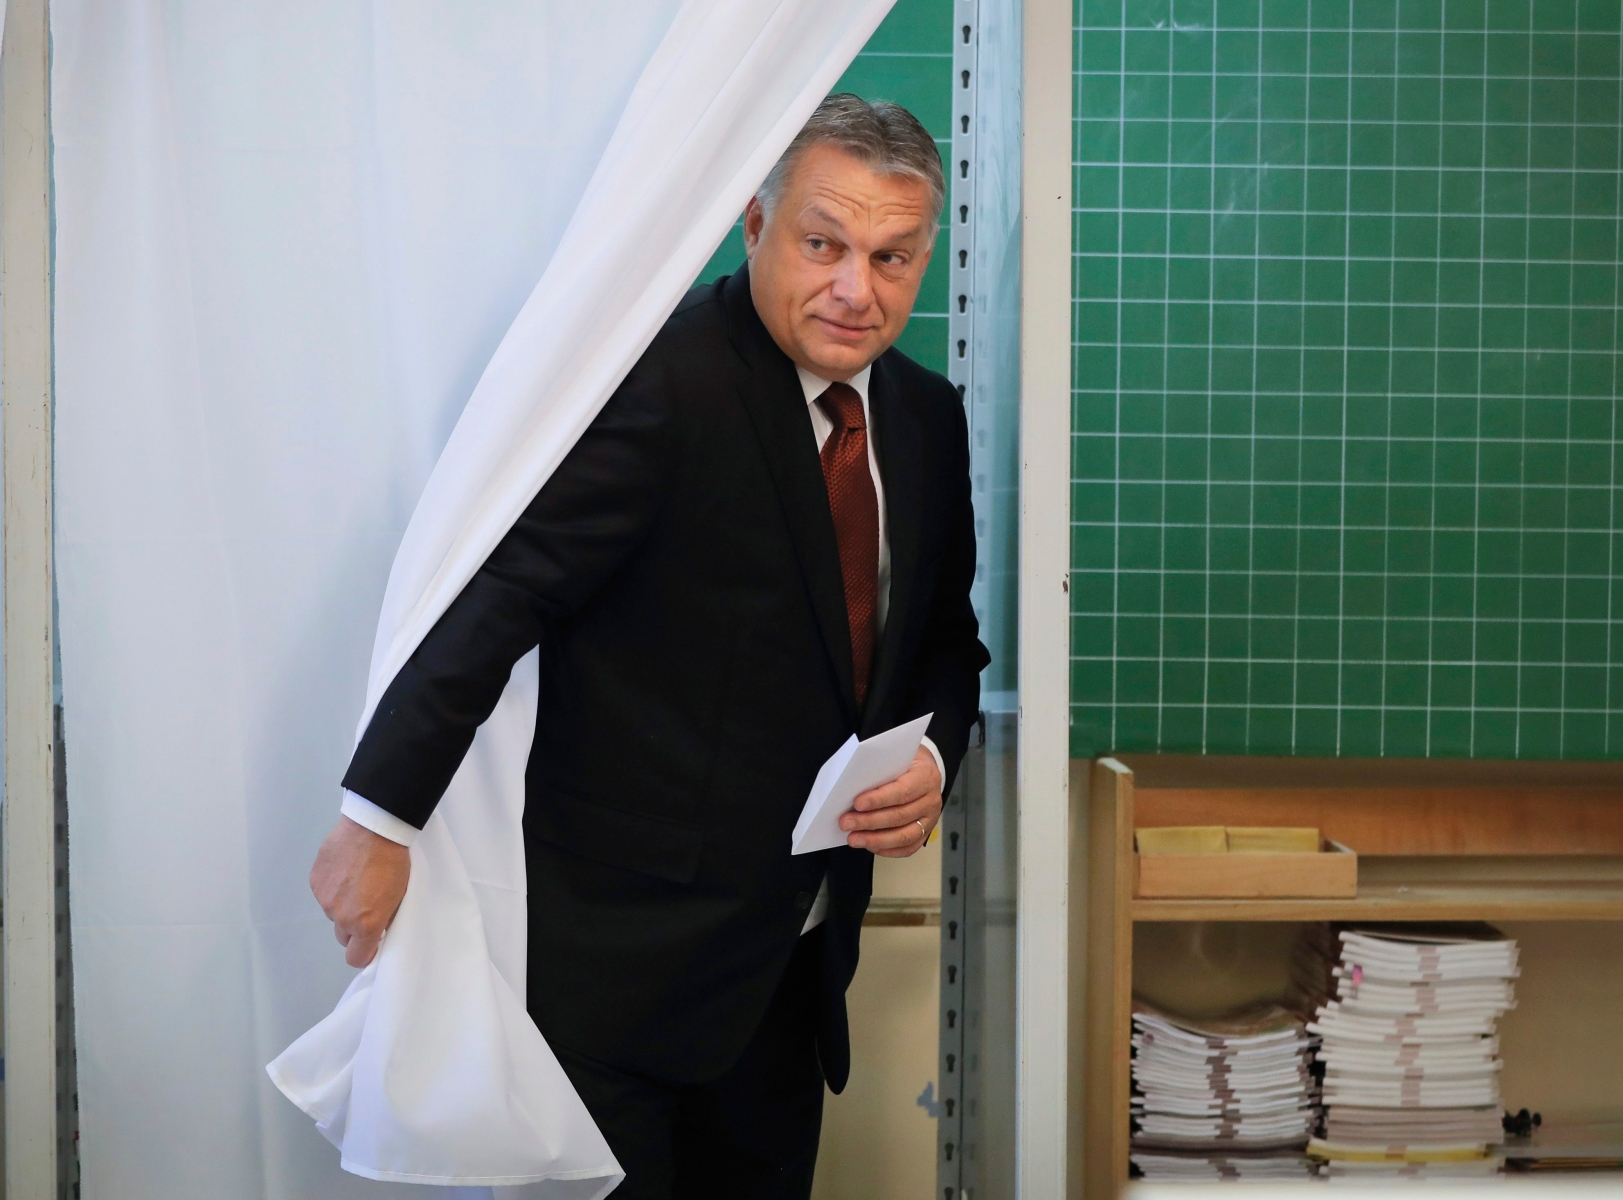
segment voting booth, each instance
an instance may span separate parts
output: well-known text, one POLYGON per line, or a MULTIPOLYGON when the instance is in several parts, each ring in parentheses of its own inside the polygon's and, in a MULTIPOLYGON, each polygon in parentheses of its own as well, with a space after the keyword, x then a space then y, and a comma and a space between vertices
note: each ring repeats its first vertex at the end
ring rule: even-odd
POLYGON ((645 0, 608 9, 575 5, 149 5, 123 0, 11 0, 0 63, 5 445, 5 1175, 7 1196, 402 1195, 410 1185, 362 1182, 264 1075, 265 1064, 329 1013, 351 981, 305 882, 367 694, 367 652, 401 537, 467 407, 541 279, 603 244, 578 226, 620 214, 658 230, 675 266, 642 281, 600 270, 628 290, 603 306, 629 331, 689 286, 735 270, 743 256, 736 214, 806 106, 831 89, 904 103, 937 139, 950 189, 933 263, 900 349, 957 384, 970 424, 978 564, 973 599, 993 661, 982 682, 982 719, 935 841, 913 860, 881 864, 850 1004, 856 1073, 827 1109, 818 1196, 1051 1195, 1064 1174, 1067 1071, 1065 631, 1068 268, 1071 9, 1045 0, 853 0, 838 11, 793 0, 645 0), (629 112, 669 122, 682 69, 715 93, 682 136, 627 125, 629 112), (662 166, 647 190, 602 180, 616 156, 662 166), (679 200, 674 182, 701 152, 720 164, 679 200))

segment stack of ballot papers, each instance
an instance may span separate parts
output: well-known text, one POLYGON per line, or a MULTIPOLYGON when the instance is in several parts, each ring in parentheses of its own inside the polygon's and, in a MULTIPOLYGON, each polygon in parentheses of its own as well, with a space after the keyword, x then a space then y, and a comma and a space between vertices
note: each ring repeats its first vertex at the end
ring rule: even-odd
POLYGON ((1194 1019, 1172 1015, 1135 1000, 1132 1042, 1132 1162, 1145 1179, 1298 1179, 1310 1177, 1316 1168, 1301 1152, 1317 1119, 1317 1085, 1309 1066, 1314 1044, 1302 1016, 1277 1004, 1260 1004, 1220 1018, 1194 1019))
POLYGON ((1363 1184, 1368 1183, 1386 1184, 1392 1181, 1451 1183, 1465 1183, 1475 1179, 1498 1179, 1503 1173, 1503 1160, 1486 1157, 1445 1163, 1400 1161, 1376 1163, 1335 1160, 1328 1163, 1321 1178, 1331 1183, 1363 1184))
POLYGON ((1430 927, 1385 927, 1341 930, 1333 944, 1327 993, 1307 1029, 1321 1038, 1318 1058, 1323 1067, 1324 1129, 1308 1146, 1309 1155, 1328 1161, 1331 1179, 1474 1177, 1502 1169, 1497 1017, 1515 1006, 1513 981, 1519 974, 1516 944, 1486 925, 1430 927))
POLYGON ((1156 1152, 1136 1149, 1131 1152, 1131 1162, 1138 1178, 1149 1183, 1302 1181, 1316 1178, 1317 1164, 1299 1151, 1254 1152, 1229 1154, 1210 1154, 1183 1152, 1156 1152))

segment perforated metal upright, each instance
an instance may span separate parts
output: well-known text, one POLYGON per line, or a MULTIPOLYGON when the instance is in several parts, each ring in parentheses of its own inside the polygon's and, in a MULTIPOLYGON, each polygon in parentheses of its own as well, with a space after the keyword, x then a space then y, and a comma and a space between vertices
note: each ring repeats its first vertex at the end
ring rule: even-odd
POLYGON ((968 1200, 975 1190, 979 1142, 979 1060, 977 1042, 979 1011, 975 974, 982 956, 971 946, 978 930, 984 928, 984 903, 971 850, 977 825, 975 802, 985 792, 984 728, 976 728, 952 794, 947 799, 943 825, 942 919, 941 928, 941 985, 938 1144, 938 1187, 943 1200, 968 1200))
POLYGON ((976 520, 977 574, 970 593, 976 613, 984 627, 988 606, 988 534, 991 527, 984 468, 976 470, 986 449, 984 414, 976 413, 977 398, 973 382, 974 269, 975 265, 976 99, 978 88, 976 65, 978 0, 955 0, 951 162, 944 164, 951 184, 947 218, 950 225, 949 320, 948 375, 968 407, 976 520))
MULTIPOLYGON (((972 1165, 976 1151, 974 1055, 965 1033, 971 1021, 968 946, 974 924, 970 906, 970 807, 985 770, 977 736, 944 808, 942 823, 942 879, 940 1049, 939 1054, 938 1187, 942 1200, 967 1200, 974 1190, 972 1165)), ((976 471, 975 394, 972 379, 974 231, 976 53, 978 28, 978 0, 954 0, 952 154, 944 165, 949 181, 949 197, 945 219, 949 257, 948 332, 948 375, 969 409, 974 494, 978 569, 970 594, 978 618, 985 624, 988 602, 986 537, 990 528, 984 470, 976 471)))

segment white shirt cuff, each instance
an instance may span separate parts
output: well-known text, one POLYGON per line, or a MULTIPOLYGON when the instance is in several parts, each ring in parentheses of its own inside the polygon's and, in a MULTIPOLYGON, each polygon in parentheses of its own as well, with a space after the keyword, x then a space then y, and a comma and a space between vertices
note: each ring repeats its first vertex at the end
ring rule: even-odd
POLYGON ((925 736, 922 740, 922 745, 930 754, 934 760, 938 770, 938 775, 941 785, 945 787, 946 782, 943 758, 937 746, 929 737, 925 736))
POLYGON ((417 828, 355 793, 345 789, 341 808, 342 815, 369 830, 391 841, 409 847, 420 832, 417 828))

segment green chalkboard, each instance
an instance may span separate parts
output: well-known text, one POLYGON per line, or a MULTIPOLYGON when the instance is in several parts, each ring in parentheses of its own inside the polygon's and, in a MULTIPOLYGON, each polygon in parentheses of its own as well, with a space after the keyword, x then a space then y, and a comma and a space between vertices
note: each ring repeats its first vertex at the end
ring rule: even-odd
POLYGON ((1617 0, 1081 0, 1076 9, 1073 426, 1072 742, 1075 753, 1164 750, 1219 753, 1615 759, 1623 756, 1623 516, 1619 509, 1620 6, 1617 0))
MULTIPOLYGON (((833 90, 852 92, 870 100, 890 100, 909 108, 934 136, 945 162, 951 155, 952 49, 952 0, 897 0, 895 5, 833 90)), ((945 374, 947 367, 947 293, 946 234, 942 233, 938 255, 932 259, 910 321, 897 346, 921 364, 945 374)), ((741 223, 726 238, 700 277, 701 283, 735 271, 744 259, 741 223)))

